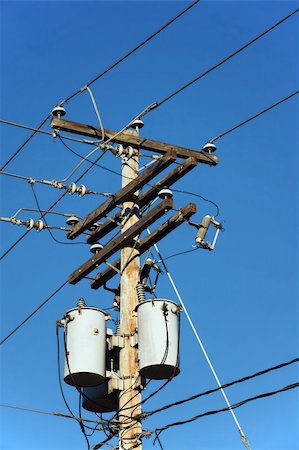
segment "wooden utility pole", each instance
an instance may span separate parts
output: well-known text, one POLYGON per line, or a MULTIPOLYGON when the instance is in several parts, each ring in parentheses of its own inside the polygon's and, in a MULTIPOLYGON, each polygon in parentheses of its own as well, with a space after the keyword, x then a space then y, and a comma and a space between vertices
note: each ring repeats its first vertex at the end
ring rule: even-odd
MULTIPOLYGON (((113 152, 122 158, 122 188, 109 199, 99 205, 85 217, 74 224, 67 237, 71 240, 76 238, 84 232, 88 232, 87 243, 93 244, 120 225, 122 234, 111 239, 88 260, 69 275, 69 284, 76 284, 105 262, 109 267, 98 273, 91 282, 91 289, 97 289, 102 286, 106 287, 108 281, 120 272, 120 326, 117 335, 112 335, 108 345, 116 346, 119 357, 119 370, 117 374, 112 372, 107 376, 109 392, 119 393, 119 450, 142 449, 142 429, 140 420, 135 418, 141 416, 141 393, 142 385, 139 372, 137 316, 135 310, 138 304, 137 287, 140 276, 140 255, 190 218, 196 211, 196 205, 191 203, 182 208, 160 225, 148 236, 139 241, 139 235, 173 207, 173 199, 168 196, 159 195, 159 191, 168 188, 200 163, 205 165, 214 166, 218 165, 218 157, 205 150, 200 151, 156 141, 139 136, 137 123, 135 121, 135 131, 125 131, 117 134, 112 130, 104 130, 105 139, 109 138, 114 143, 122 144, 121 151, 112 148, 113 152), (139 149, 163 155, 139 174, 139 149), (152 180, 179 158, 185 160, 152 185, 152 180), (158 196, 161 200, 141 217, 139 209, 150 205, 158 196), (107 260, 120 250, 121 256, 111 264, 107 260), (122 206, 122 212, 114 214, 112 218, 107 215, 118 207, 122 206), (139 196, 139 190, 151 183, 149 188, 139 196), (102 223, 96 222, 105 217, 106 221, 102 223)), ((54 118, 50 124, 58 132, 62 130, 95 138, 102 138, 102 131, 93 126, 54 118)))
MULTIPOLYGON (((134 337, 137 332, 137 317, 135 313, 135 309, 138 303, 136 286, 139 280, 140 261, 138 244, 139 236, 136 236, 130 245, 121 249, 121 274, 122 272, 120 287, 120 333, 123 338, 124 347, 120 351, 120 373, 123 380, 123 391, 120 392, 119 399, 119 407, 120 411, 119 418, 120 427, 119 438, 119 449, 124 450, 131 449, 133 445, 137 450, 142 450, 141 439, 137 438, 141 434, 142 430, 140 421, 129 419, 141 412, 141 396, 138 382, 140 383, 139 375, 138 356, 137 348, 134 344, 134 337)), ((122 219, 122 233, 126 233, 126 231, 139 220, 138 192, 135 192, 130 200, 123 203, 122 219)), ((130 157, 128 154, 122 158, 122 189, 138 176, 138 149, 134 149, 134 154, 130 157)), ((131 135, 137 135, 137 131, 126 131, 131 135)))

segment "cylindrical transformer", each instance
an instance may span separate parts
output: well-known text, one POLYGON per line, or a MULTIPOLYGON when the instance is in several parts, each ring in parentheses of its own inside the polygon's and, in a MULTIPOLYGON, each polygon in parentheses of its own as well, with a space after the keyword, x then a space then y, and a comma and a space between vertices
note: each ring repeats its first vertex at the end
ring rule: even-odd
POLYGON ((106 374, 106 328, 105 313, 99 309, 92 307, 78 307, 68 311, 65 316, 67 318, 66 323, 66 346, 64 380, 67 384, 80 387, 87 386, 95 386, 104 382, 106 374))
POLYGON ((175 303, 169 300, 157 298, 145 301, 139 304, 136 309, 138 317, 138 345, 139 359, 140 375, 146 378, 153 379, 169 379, 179 374, 179 321, 180 307, 175 303))
POLYGON ((108 412, 112 412, 118 410, 118 397, 115 393, 108 394, 108 382, 106 381, 99 386, 91 387, 86 387, 82 389, 82 404, 83 408, 89 411, 103 413, 108 412))

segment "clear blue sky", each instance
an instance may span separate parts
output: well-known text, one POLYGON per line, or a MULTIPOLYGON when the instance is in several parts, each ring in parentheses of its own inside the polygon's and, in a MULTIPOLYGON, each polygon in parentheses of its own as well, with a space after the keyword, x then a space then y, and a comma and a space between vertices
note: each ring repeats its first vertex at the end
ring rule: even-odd
MULTIPOLYGON (((216 202, 220 208, 220 219, 226 223, 214 253, 199 251, 169 260, 168 266, 222 382, 227 382, 298 356, 298 237, 298 99, 294 98, 217 142, 219 165, 215 168, 200 166, 175 186, 180 189, 197 193, 216 202)), ((1 3, 1 96, 2 118, 34 126, 61 100, 80 87, 184 8, 187 2, 113 2, 47 2, 7 1, 1 3)), ((297 7, 299 3, 284 1, 232 2, 207 0, 200 3, 141 50, 95 84, 92 88, 106 128, 118 130, 147 105, 162 98, 220 60, 297 7)), ((225 65, 147 116, 142 134, 150 138, 198 149, 209 139, 297 89, 298 77, 298 20, 295 16, 225 65)), ((2 346, 1 385, 2 403, 52 411, 66 412, 58 387, 55 323, 82 296, 90 306, 110 307, 111 297, 107 292, 91 290, 87 279, 75 286, 68 286, 2 346)), ((91 256, 87 245, 57 245, 46 232, 32 232, 1 261, 2 338, 63 282, 70 273, 91 256)), ((267 399, 257 400, 235 411, 254 450, 298 450, 298 393, 293 390, 267 399)), ((81 450, 87 447, 77 424, 71 420, 1 408, 1 450, 81 450)), ((243 446, 230 413, 222 413, 165 432, 160 438, 165 450, 242 450, 243 446)), ((215 382, 184 315, 181 332, 181 374, 144 407, 149 410, 213 387, 215 382)), ((9 172, 48 180, 64 178, 79 160, 58 142, 53 143, 52 137, 37 135, 5 169, 9 172)), ((298 380, 298 369, 293 366, 228 389, 227 394, 232 403, 291 384, 298 380)), ((151 430, 171 422, 189 418, 206 411, 225 407, 223 397, 218 393, 156 415, 144 423, 144 428, 151 430)), ((1 215, 9 217, 21 207, 36 208, 30 186, 24 181, 1 176, 1 215)), ((162 241, 159 248, 164 256, 192 248, 196 230, 185 225, 162 241)), ((86 91, 67 104, 67 119, 97 125, 97 119, 86 91)), ((119 189, 121 178, 94 167, 84 179, 84 184, 97 191, 113 192, 119 189)), ((1 125, 1 156, 3 163, 28 136, 28 131, 1 125)), ((101 202, 100 197, 66 197, 54 210, 83 216, 101 202)), ((211 205, 188 195, 175 194, 176 209, 194 200, 199 208, 194 220, 199 222, 204 215, 216 213, 211 205)), ((1 222, 1 254, 23 233, 24 228, 1 222)), ((42 209, 49 207, 62 192, 42 185, 35 186, 42 209)), ((177 300, 165 274, 159 282, 157 295, 177 300)), ((121 162, 112 155, 106 155, 103 164, 119 172, 121 162)), ((65 386, 65 392, 71 406, 77 411, 78 397, 71 387, 65 386)), ((83 145, 71 143, 72 148, 84 155, 91 149, 83 145)), ((65 225, 62 219, 49 215, 48 224, 65 225)), ((154 448, 151 440, 144 440, 144 450, 154 448)), ((93 444, 102 440, 103 436, 99 434, 90 439, 93 444)), ((24 211, 20 218, 38 217, 24 211)), ((57 231, 55 237, 65 240, 64 233, 57 231)))

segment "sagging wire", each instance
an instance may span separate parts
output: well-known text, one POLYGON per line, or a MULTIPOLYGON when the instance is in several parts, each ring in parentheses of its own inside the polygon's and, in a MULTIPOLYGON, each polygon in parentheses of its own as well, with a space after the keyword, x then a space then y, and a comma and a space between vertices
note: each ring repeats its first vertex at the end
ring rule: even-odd
MULTIPOLYGON (((57 323, 56 325, 56 331, 57 351, 57 358, 58 374, 58 378, 59 386, 61 394, 62 397, 66 407, 72 416, 75 417, 74 413, 72 411, 69 406, 64 393, 62 385, 60 369, 61 362, 60 361, 60 355, 59 334, 59 327, 57 323)), ((86 434, 84 426, 81 420, 77 420, 78 423, 80 427, 80 429, 83 434, 86 441, 88 450, 90 450, 90 445, 89 440, 86 434)))
MULTIPOLYGON (((260 399, 265 398, 276 395, 279 393, 286 392, 293 389, 299 387, 299 382, 294 383, 274 391, 263 393, 259 395, 243 400, 228 407, 221 409, 209 411, 195 416, 190 419, 185 420, 172 423, 160 428, 158 428, 153 432, 157 432, 159 436, 166 430, 175 426, 183 425, 197 420, 204 417, 224 412, 231 411, 240 407, 250 402, 260 399)), ((245 446, 245 442, 244 443, 245 446)))
POLYGON ((41 180, 33 177, 29 177, 25 176, 2 171, 0 171, 0 175, 4 175, 19 179, 26 180, 28 183, 33 184, 38 183, 49 186, 59 189, 63 189, 68 191, 70 195, 77 194, 82 197, 88 194, 98 195, 108 197, 113 195, 109 193, 103 193, 92 190, 83 185, 77 186, 76 183, 72 183, 68 186, 60 181, 56 180, 41 180))
MULTIPOLYGON (((233 419, 237 427, 243 443, 247 450, 250 450, 249 442, 234 412, 231 408, 230 402, 229 401, 224 390, 221 386, 220 381, 211 361, 195 327, 181 296, 167 267, 158 248, 157 244, 154 244, 155 251, 156 251, 160 259, 168 278, 181 305, 198 343, 202 351, 211 371, 223 397, 229 409, 233 419)), ((147 230, 149 235, 151 234, 149 227, 147 230)))
POLYGON ((85 91, 85 88, 88 92, 90 97, 98 119, 102 135, 101 141, 102 140, 103 142, 105 138, 105 134, 103 125, 100 113, 93 94, 92 91, 88 85, 87 84, 84 88, 85 91))
MULTIPOLYGON (((57 243, 65 245, 79 244, 83 245, 82 244, 86 245, 86 243, 84 242, 66 242, 58 240, 53 234, 50 229, 45 218, 43 219, 47 229, 52 239, 57 243)), ((39 212, 42 216, 43 213, 40 207, 36 192, 35 191, 34 184, 30 184, 35 201, 39 212)), ((41 218, 38 222, 42 222, 41 218)))
MULTIPOLYGON (((273 371, 278 370, 293 364, 299 362, 299 358, 295 358, 295 359, 282 363, 252 374, 233 381, 227 383, 221 386, 221 388, 225 389, 232 386, 236 384, 242 383, 257 377, 264 375, 273 371)), ((147 418, 155 414, 168 409, 197 399, 204 396, 212 394, 220 390, 219 386, 218 388, 211 389, 194 395, 187 398, 172 403, 159 408, 155 410, 143 413, 143 417, 147 418)))

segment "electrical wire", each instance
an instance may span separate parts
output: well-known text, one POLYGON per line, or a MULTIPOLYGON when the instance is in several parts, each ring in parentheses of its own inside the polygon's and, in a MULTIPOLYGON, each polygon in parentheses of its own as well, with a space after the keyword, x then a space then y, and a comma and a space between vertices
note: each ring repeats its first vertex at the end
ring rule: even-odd
POLYGON ((10 332, 0 341, 0 345, 1 345, 6 341, 18 330, 29 320, 44 306, 59 292, 60 292, 65 285, 69 283, 67 279, 66 281, 64 281, 62 285, 61 285, 49 296, 36 308, 21 322, 10 332))
MULTIPOLYGON (((50 237, 57 243, 65 245, 79 244, 83 245, 82 244, 86 246, 86 242, 80 241, 82 242, 66 242, 58 240, 54 235, 52 231, 51 231, 45 218, 43 218, 47 228, 46 228, 49 233, 50 237)), ((42 217, 43 213, 40 207, 36 192, 35 191, 34 185, 32 183, 30 184, 32 191, 38 210, 42 217)))
POLYGON ((149 36, 127 53, 106 69, 90 81, 82 88, 76 91, 70 95, 64 100, 57 105, 61 105, 60 106, 66 103, 71 99, 82 92, 88 87, 113 69, 143 46, 152 39, 165 29, 199 2, 201 0, 196 0, 174 17, 156 31, 149 36))
MULTIPOLYGON (((58 378, 59 386, 61 394, 62 397, 66 407, 72 416, 75 417, 74 414, 70 408, 67 401, 63 390, 61 378, 60 367, 61 363, 60 362, 60 352, 59 337, 58 326, 56 323, 56 332, 57 352, 57 360, 58 378)), ((77 420, 78 423, 80 427, 80 429, 83 434, 87 444, 88 450, 90 450, 90 445, 89 440, 86 434, 84 426, 82 422, 82 420, 77 420)))
POLYGON ((250 402, 260 399, 265 398, 276 395, 279 393, 285 392, 293 389, 299 387, 299 383, 297 382, 290 385, 284 387, 280 389, 274 391, 268 392, 243 400, 228 407, 221 409, 209 411, 195 416, 190 419, 185 420, 172 423, 156 429, 155 432, 157 432, 159 436, 164 431, 172 427, 186 424, 194 421, 206 416, 213 415, 224 412, 229 411, 233 409, 236 409, 250 402))
MULTIPOLYGON (((161 261, 168 278, 184 311, 198 343, 202 351, 211 371, 223 397, 225 401, 230 409, 230 403, 223 388, 221 388, 221 384, 217 374, 202 342, 185 305, 179 292, 169 271, 168 270, 157 245, 158 244, 154 244, 155 251, 156 251, 161 261)), ((241 437, 243 443, 247 450, 250 450, 250 446, 247 438, 233 410, 229 409, 233 419, 237 427, 241 437)), ((148 234, 151 234, 150 230, 147 228, 148 234)))
POLYGON ((258 117, 277 106, 293 97, 299 93, 299 89, 280 100, 264 109, 245 120, 234 126, 226 131, 223 132, 215 137, 208 141, 212 143, 230 133, 244 125, 258 117))
POLYGON ((156 107, 158 107, 165 103, 199 80, 207 75, 234 57, 250 46, 258 40, 273 30, 281 24, 290 18, 299 11, 299 7, 293 11, 286 16, 258 35, 242 46, 237 50, 232 53, 195 78, 170 94, 158 102, 156 102, 156 107))
POLYGON ((24 407, 12 405, 4 404, 0 404, 0 407, 4 407, 6 408, 29 412, 42 414, 45 415, 50 415, 64 418, 71 419, 84 422, 95 423, 97 426, 102 424, 106 424, 106 420, 98 421, 94 420, 85 418, 81 418, 70 415, 64 413, 51 411, 47 411, 35 409, 24 407))
MULTIPOLYGON (((22 144, 9 158, 1 167, 0 170, 2 170, 17 156, 30 140, 34 137, 37 132, 35 129, 33 132, 22 144)), ((47 115, 46 117, 37 128, 38 131, 48 120, 51 116, 52 115, 47 115)), ((1 122, 3 122, 2 120, 1 122)))
POLYGON ((91 89, 87 86, 86 87, 86 88, 89 94, 98 119, 102 135, 101 140, 104 141, 105 137, 104 129, 100 113, 98 107, 91 89))
MULTIPOLYGON (((273 371, 278 370, 293 364, 299 362, 299 357, 294 359, 277 365, 252 374, 225 384, 221 386, 222 390, 232 386, 236 384, 242 383, 257 377, 264 375, 273 371)), ((142 416, 146 417, 146 418, 160 412, 179 405, 192 401, 201 397, 212 394, 220 390, 220 387, 212 389, 194 395, 189 397, 185 399, 180 400, 164 406, 152 411, 143 413, 142 416)))
MULTIPOLYGON (((70 95, 64 100, 58 103, 57 106, 61 106, 89 87, 89 86, 109 72, 130 56, 165 29, 199 2, 201 0, 196 0, 174 17, 156 31, 149 36, 127 53, 94 78, 89 82, 82 88, 76 91, 70 95)), ((33 132, 24 142, 5 163, 0 169, 3 170, 20 152, 30 140, 34 137, 37 132, 35 129, 33 132)), ((48 120, 52 116, 49 113, 37 128, 38 131, 48 120)))
MULTIPOLYGON (((38 133, 50 136, 53 138, 57 138, 56 132, 51 132, 30 126, 9 121, 2 119, 0 119, 0 123, 1 123, 16 127, 30 130, 34 131, 38 133)), ((60 136, 64 139, 70 140, 75 142, 87 144, 92 145, 96 145, 97 141, 93 141, 85 139, 80 139, 64 135, 60 136)))

